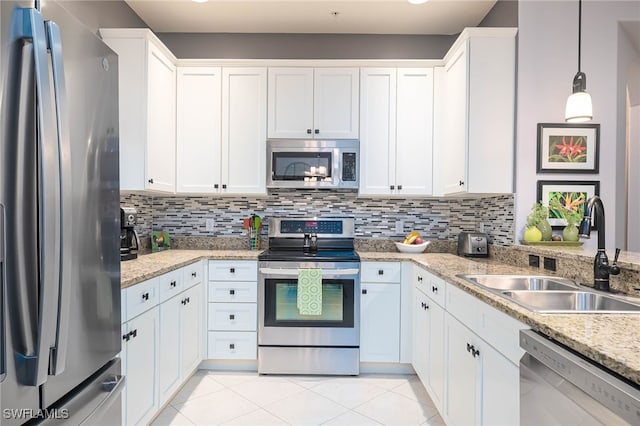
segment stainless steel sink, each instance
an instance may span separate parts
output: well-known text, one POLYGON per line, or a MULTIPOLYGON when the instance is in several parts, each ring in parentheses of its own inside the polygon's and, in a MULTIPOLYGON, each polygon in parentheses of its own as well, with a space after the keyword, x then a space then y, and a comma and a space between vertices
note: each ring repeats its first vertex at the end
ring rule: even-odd
POLYGON ((508 275, 460 274, 459 277, 488 289, 497 290, 534 290, 538 291, 559 290, 573 290, 577 291, 580 289, 574 281, 569 279, 546 276, 508 275))
POLYGON ((636 312, 640 313, 640 305, 621 300, 611 296, 588 291, 502 291, 501 294, 517 303, 534 311, 544 313, 625 313, 636 312))

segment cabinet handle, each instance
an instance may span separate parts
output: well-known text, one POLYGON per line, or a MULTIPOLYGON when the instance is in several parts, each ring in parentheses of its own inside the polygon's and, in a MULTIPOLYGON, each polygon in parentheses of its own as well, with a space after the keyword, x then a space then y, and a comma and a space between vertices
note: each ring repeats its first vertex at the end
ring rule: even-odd
POLYGON ((422 282, 423 281, 423 277, 419 276, 418 276, 417 280, 418 282, 422 282))
POLYGON ((142 299, 146 301, 150 300, 149 299, 149 294, 148 292, 143 294, 142 295, 142 299))
POLYGON ((402 190, 402 185, 398 185, 398 190, 402 190))
POLYGON ((395 188, 395 186, 394 185, 390 185, 390 190, 394 190, 395 188))
POLYGON ((183 299, 181 302, 181 304, 186 305, 186 299, 183 299))
POLYGON ((130 338, 129 334, 124 334, 122 337, 124 341, 129 341, 130 339, 130 338))
POLYGON ((362 294, 366 295, 367 293, 367 289, 362 289, 362 294))
POLYGON ((230 295, 235 295, 235 291, 234 289, 230 289, 229 292, 230 295))
POLYGON ((222 184, 222 189, 227 189, 227 184, 222 184))
POLYGON ((155 183, 154 182, 154 180, 155 179, 152 178, 148 179, 148 183, 151 184, 155 183))
POLYGON ((472 352, 473 357, 476 358, 474 357, 479 356, 480 352, 479 350, 475 349, 473 349, 472 352))
POLYGON ((171 281, 170 284, 171 287, 176 287, 177 284, 176 281, 171 281))
POLYGON ((307 129, 306 132, 308 134, 312 134, 312 129, 307 129))
POLYGON ((319 129, 315 129, 314 132, 315 134, 319 134, 320 133, 319 129))
POLYGON ((425 303, 425 305, 424 309, 426 310, 430 309, 429 305, 425 303))
POLYGON ((438 287, 434 286, 432 286, 432 292, 437 294, 438 292, 438 287))
POLYGON ((193 278, 197 277, 197 273, 196 272, 192 272, 191 275, 193 278))
POLYGON ((234 343, 230 343, 229 345, 229 349, 231 350, 235 350, 235 345, 234 343))
POLYGON ((233 274, 235 273, 235 268, 231 267, 233 268, 230 268, 230 273, 233 274))
POLYGON ((219 184, 214 184, 214 189, 219 189, 219 184))
POLYGON ((230 314, 229 316, 229 320, 233 320, 231 321, 235 320, 235 316, 234 314, 230 314))
POLYGON ((459 182, 459 186, 463 186, 464 185, 464 181, 460 180, 459 182))
POLYGON ((471 344, 467 343, 467 352, 471 352, 472 346, 471 344))
POLYGON ((137 329, 136 329, 132 331, 128 334, 131 335, 132 338, 136 338, 137 336, 137 329))
POLYGON ((190 297, 187 297, 186 300, 187 303, 190 303, 190 297))
POLYGON ((379 271, 378 269, 378 275, 384 275, 384 270, 380 269, 379 271))

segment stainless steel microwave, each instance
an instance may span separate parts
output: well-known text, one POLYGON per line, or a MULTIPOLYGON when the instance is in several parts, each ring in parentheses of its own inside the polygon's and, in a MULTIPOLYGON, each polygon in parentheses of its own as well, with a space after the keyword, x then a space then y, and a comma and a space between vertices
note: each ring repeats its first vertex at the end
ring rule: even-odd
POLYGON ((335 188, 358 189, 359 183, 359 140, 306 140, 284 139, 267 139, 267 188, 335 188))

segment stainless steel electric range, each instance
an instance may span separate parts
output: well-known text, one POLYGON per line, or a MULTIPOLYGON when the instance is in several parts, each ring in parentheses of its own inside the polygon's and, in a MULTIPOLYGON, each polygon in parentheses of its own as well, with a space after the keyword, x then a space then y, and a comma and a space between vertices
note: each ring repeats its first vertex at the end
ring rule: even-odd
POLYGON ((271 218, 269 222, 269 248, 259 256, 258 292, 258 373, 263 374, 312 374, 359 375, 360 291, 360 259, 354 248, 354 218, 299 218, 287 219, 271 218), (301 315, 297 305, 299 272, 303 269, 317 269, 321 271, 322 302, 320 315, 301 315))

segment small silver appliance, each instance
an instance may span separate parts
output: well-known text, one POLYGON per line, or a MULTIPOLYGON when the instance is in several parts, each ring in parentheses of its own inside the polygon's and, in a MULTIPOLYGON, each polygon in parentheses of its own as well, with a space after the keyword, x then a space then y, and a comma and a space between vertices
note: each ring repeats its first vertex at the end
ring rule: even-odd
POLYGON ((320 140, 268 139, 267 144, 267 188, 289 188, 358 189, 359 183, 359 140, 320 140))
POLYGON ((488 242, 487 235, 483 233, 473 232, 461 232, 458 236, 457 254, 461 256, 476 257, 488 257, 488 242))

